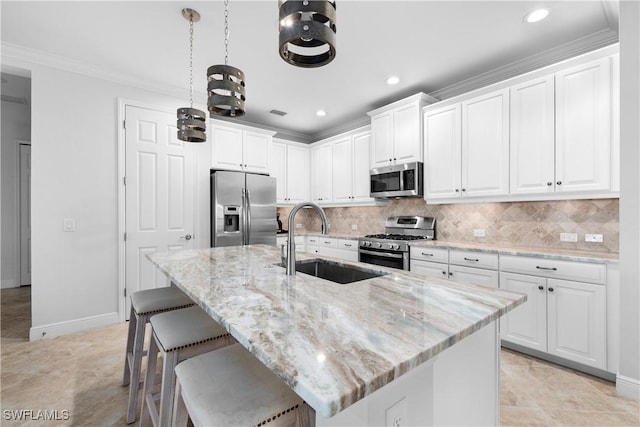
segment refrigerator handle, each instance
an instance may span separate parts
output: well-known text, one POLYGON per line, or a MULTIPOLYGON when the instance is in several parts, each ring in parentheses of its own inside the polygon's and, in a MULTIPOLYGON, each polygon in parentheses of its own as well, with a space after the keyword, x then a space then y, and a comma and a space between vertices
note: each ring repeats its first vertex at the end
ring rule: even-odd
POLYGON ((251 207, 250 192, 247 188, 245 191, 246 205, 246 225, 247 225, 245 234, 246 236, 246 244, 248 245, 250 244, 251 222, 251 207))
POLYGON ((246 195, 246 191, 245 187, 241 187, 241 211, 242 209, 241 218, 241 223, 242 231, 241 229, 242 243, 243 246, 247 244, 247 240, 246 236, 247 230, 246 209, 247 211, 246 195))

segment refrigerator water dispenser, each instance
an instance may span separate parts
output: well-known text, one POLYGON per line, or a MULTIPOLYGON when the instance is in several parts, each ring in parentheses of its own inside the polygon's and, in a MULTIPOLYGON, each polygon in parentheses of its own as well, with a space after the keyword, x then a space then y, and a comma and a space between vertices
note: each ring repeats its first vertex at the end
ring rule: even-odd
POLYGON ((240 206, 224 206, 224 227, 223 232, 238 232, 239 230, 240 210, 240 206))

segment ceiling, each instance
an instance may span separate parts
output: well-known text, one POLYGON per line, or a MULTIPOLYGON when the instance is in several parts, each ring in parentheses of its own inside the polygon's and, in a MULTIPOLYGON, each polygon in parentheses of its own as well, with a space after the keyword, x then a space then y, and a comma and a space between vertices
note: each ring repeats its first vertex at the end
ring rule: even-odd
MULTIPOLYGON (((310 142, 367 121, 366 112, 421 91, 443 99, 482 85, 615 42, 618 31, 618 6, 616 1, 377 1, 337 0, 336 59, 326 66, 312 69, 297 68, 284 62, 278 55, 278 5, 276 0, 262 1, 229 0, 229 64, 242 69, 246 76, 246 115, 236 120, 279 130, 281 136, 310 142), (535 24, 524 23, 523 17, 540 5, 551 10, 548 19, 535 24), (401 82, 394 86, 386 85, 388 75, 397 75, 401 82), (288 112, 283 117, 268 113, 273 109, 288 112), (327 111, 326 117, 315 116, 318 109, 327 111)), ((182 8, 191 7, 199 11, 203 18, 194 25, 194 86, 196 104, 203 109, 206 101, 206 70, 211 65, 224 63, 224 3, 220 1, 4 1, 0 2, 2 18, 1 35, 3 47, 27 51, 32 56, 42 54, 49 60, 89 71, 98 77, 118 81, 184 98, 184 106, 188 105, 188 23, 181 15, 182 8)), ((2 84, 3 94, 11 90, 7 82, 2 84)), ((15 71, 3 65, 3 71, 15 71)))

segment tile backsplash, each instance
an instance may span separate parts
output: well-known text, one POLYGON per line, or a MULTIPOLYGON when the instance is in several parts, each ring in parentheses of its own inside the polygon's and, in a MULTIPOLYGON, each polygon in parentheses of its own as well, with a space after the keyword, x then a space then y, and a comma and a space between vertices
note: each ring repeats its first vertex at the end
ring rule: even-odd
MULTIPOLYGON (((428 205, 420 197, 392 200, 384 206, 325 208, 331 232, 359 236, 384 232, 384 221, 388 216, 408 215, 432 216, 436 218, 436 234, 437 240, 494 244, 510 246, 526 246, 617 253, 619 249, 619 199, 600 199, 557 201, 485 203, 475 203, 440 205, 428 205), (578 233, 578 243, 560 242, 560 233, 578 233), (588 243, 583 240, 586 234, 603 234, 603 243, 588 243), (487 237, 474 237, 474 229, 484 229, 487 237), (351 230, 355 223, 357 230, 351 230)), ((319 232, 320 221, 316 213, 308 209, 303 209, 296 215, 296 223, 302 224, 301 232, 319 232)), ((277 208, 285 229, 290 208, 277 208)))

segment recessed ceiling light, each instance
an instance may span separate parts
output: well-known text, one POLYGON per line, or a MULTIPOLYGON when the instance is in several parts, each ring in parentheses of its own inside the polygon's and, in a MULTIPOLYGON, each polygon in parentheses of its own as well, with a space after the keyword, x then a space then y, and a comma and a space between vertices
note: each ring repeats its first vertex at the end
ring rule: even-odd
POLYGON ((316 113, 317 116, 322 117, 326 116, 326 111, 322 110, 318 110, 316 113))
POLYGON ((544 19, 548 16, 549 12, 547 9, 538 9, 533 11, 526 15, 524 20, 529 23, 533 23, 538 22, 544 19))
POLYGON ((398 84, 400 80, 398 76, 389 76, 386 81, 388 85, 393 85, 398 84))

